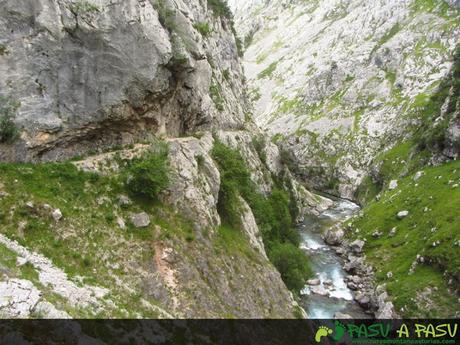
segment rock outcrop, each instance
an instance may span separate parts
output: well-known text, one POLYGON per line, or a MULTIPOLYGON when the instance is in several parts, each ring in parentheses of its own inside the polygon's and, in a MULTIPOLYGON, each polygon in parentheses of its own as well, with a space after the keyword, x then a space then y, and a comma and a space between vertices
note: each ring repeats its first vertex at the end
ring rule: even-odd
POLYGON ((3 1, 0 7, 1 64, 0 93, 4 98, 13 100, 18 106, 13 120, 21 135, 13 144, 0 144, 0 161, 57 160, 88 152, 149 139, 156 135, 178 136, 201 129, 220 128, 240 128, 245 124, 244 111, 245 105, 242 69, 238 59, 237 50, 229 19, 216 15, 206 2, 174 0, 161 1, 131 0, 124 1, 100 0, 64 0, 54 1, 41 0, 32 2, 3 1), (209 32, 201 32, 197 28, 200 23, 209 27, 209 32))

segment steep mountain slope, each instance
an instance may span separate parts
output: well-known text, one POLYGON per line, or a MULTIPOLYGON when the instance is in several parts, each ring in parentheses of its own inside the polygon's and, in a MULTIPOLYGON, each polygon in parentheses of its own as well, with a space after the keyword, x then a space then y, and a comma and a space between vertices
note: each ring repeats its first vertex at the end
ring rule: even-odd
POLYGON ((107 0, 11 1, 0 1, 0 172, 0 315, 8 317, 297 317, 305 315, 290 292, 308 277, 308 265, 305 256, 296 245, 298 240, 291 226, 306 212, 317 212, 330 206, 329 200, 312 194, 294 180, 276 145, 265 139, 249 117, 242 72, 229 9, 223 1, 139 0, 119 1, 107 0), (273 253, 279 261, 292 263, 278 273, 273 253))
POLYGON ((324 236, 333 245, 339 245, 348 271, 357 274, 372 273, 376 286, 375 290, 357 289, 360 297, 372 301, 376 291, 390 300, 398 314, 404 317, 457 317, 460 307, 458 261, 460 253, 459 215, 460 93, 460 53, 459 36, 460 14, 458 1, 370 1, 276 2, 266 1, 240 2, 233 2, 246 44, 245 65, 251 87, 257 121, 270 131, 274 140, 283 147, 298 175, 304 177, 311 185, 360 202, 363 210, 343 226, 329 229, 324 236), (244 20, 251 16, 258 18, 254 21, 244 20))
POLYGON ((339 0, 317 1, 235 1, 231 2, 236 13, 237 27, 247 47, 244 58, 246 74, 249 81, 251 97, 255 105, 255 117, 258 123, 270 132, 273 138, 292 152, 298 174, 306 179, 314 187, 328 190, 348 198, 353 198, 357 188, 369 171, 376 153, 405 136, 407 127, 418 121, 417 111, 426 104, 452 66, 452 53, 459 42, 460 32, 460 14, 458 2, 421 0, 407 1, 345 1, 339 0))
POLYGON ((413 126, 407 134, 407 139, 396 143, 392 149, 382 153, 377 157, 371 178, 361 185, 359 192, 360 199, 366 204, 361 217, 354 219, 348 226, 347 236, 352 239, 366 239, 365 251, 369 261, 376 269, 377 282, 386 284, 397 310, 407 317, 417 317, 423 315, 433 317, 458 317, 460 308, 459 289, 460 276, 458 271, 460 254, 460 239, 459 226, 460 188, 459 161, 448 159, 458 154, 460 146, 460 51, 458 48, 452 71, 439 87, 426 106, 420 109, 418 116, 425 121, 419 126, 413 126))

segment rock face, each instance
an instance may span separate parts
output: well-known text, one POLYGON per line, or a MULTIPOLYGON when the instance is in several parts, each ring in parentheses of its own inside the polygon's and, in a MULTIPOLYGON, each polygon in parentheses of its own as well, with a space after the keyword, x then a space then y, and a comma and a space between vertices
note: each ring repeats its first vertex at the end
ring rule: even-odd
POLYGON ((23 318, 28 317, 40 299, 40 291, 36 288, 33 285, 29 280, 14 279, 4 282, 0 282, 0 309, 9 317, 16 317, 23 318))
POLYGON ((127 144, 159 134, 175 136, 205 128, 228 128, 241 127, 245 121, 241 66, 238 61, 237 50, 228 19, 216 16, 206 3, 197 0, 185 1, 180 0, 154 1, 123 0, 53 1, 39 0, 32 3, 9 0, 0 4, 1 42, 0 94, 20 104, 13 120, 20 131, 20 138, 12 145, 0 144, 0 160, 55 160, 114 145, 127 144), (196 23, 208 23, 213 34, 204 36, 196 29, 196 23))
POLYGON ((220 225, 220 220, 216 208, 220 186, 220 175, 216 165, 211 156, 211 152, 214 141, 213 136, 209 133, 204 135, 201 139, 193 138, 179 138, 170 140, 170 163, 173 169, 178 172, 176 177, 171 185, 165 193, 165 199, 167 203, 172 205, 177 209, 181 210, 185 217, 191 219, 196 227, 202 229, 209 228, 213 228, 220 225))
POLYGON ((243 230, 247 236, 249 241, 250 245, 260 253, 267 259, 268 259, 266 254, 262 236, 259 229, 251 209, 247 203, 244 199, 240 197, 240 202, 242 206, 241 217, 241 221, 243 228, 243 230))
MULTIPOLYGON (((248 46, 244 57, 251 98, 255 103, 255 115, 258 123, 270 132, 273 137, 292 153, 292 158, 299 166, 297 173, 318 189, 329 189, 347 198, 352 198, 356 189, 372 165, 372 160, 382 147, 405 135, 407 126, 412 123, 414 110, 424 106, 440 81, 447 75, 452 65, 452 53, 460 40, 459 8, 457 3, 383 0, 379 1, 354 0, 294 1, 231 0, 236 16, 237 29, 248 46)), ((456 157, 455 144, 460 132, 458 119, 449 123, 445 155, 456 157)))

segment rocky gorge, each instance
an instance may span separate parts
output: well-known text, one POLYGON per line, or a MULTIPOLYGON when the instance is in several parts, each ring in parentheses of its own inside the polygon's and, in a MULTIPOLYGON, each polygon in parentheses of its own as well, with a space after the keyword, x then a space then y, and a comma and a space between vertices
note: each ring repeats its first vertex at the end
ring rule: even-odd
POLYGON ((0 0, 0 296, 0 317, 15 318, 266 318, 345 317, 454 316, 458 305, 458 252, 460 242, 456 219, 460 197, 458 188, 459 60, 454 51, 459 35, 458 2, 447 1, 437 5, 430 1, 311 1, 135 0, 0 0), (418 294, 412 295, 412 284, 417 284, 418 294), (338 301, 340 311, 329 307, 338 301))
POLYGON ((280 148, 294 175, 310 188, 357 202, 363 209, 350 219, 324 229, 326 242, 334 246, 345 261, 345 269, 352 273, 350 285, 358 292, 357 297, 375 310, 380 306, 385 317, 397 314, 408 317, 458 315, 458 271, 453 267, 459 258, 456 208, 460 205, 458 190, 459 120, 459 1, 258 1, 232 1, 237 30, 245 47, 243 61, 256 121, 280 148))

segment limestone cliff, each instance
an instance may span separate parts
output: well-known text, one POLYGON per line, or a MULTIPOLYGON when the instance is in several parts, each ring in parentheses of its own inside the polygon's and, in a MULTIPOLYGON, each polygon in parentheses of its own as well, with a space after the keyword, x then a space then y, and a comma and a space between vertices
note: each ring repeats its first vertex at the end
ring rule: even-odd
POLYGON ((272 137, 291 151, 299 174, 316 188, 325 189, 348 198, 353 198, 356 189, 372 167, 375 156, 383 149, 405 137, 409 127, 420 122, 416 113, 428 103, 452 65, 452 54, 460 40, 459 1, 397 1, 389 0, 363 1, 359 0, 347 1, 338 0, 316 1, 234 1, 230 2, 235 10, 238 30, 246 45, 245 68, 250 87, 250 95, 255 104, 255 116, 259 124, 271 133, 272 137))
POLYGON ((229 19, 218 15, 202 1, 144 0, 115 1, 111 0, 83 0, 2 1, 0 19, 1 71, 0 94, 19 103, 14 121, 20 132, 20 138, 12 145, 1 145, 0 160, 55 160, 116 145, 128 144, 158 135, 177 136, 192 133, 198 129, 225 128, 240 128, 244 123, 243 78, 229 19))

